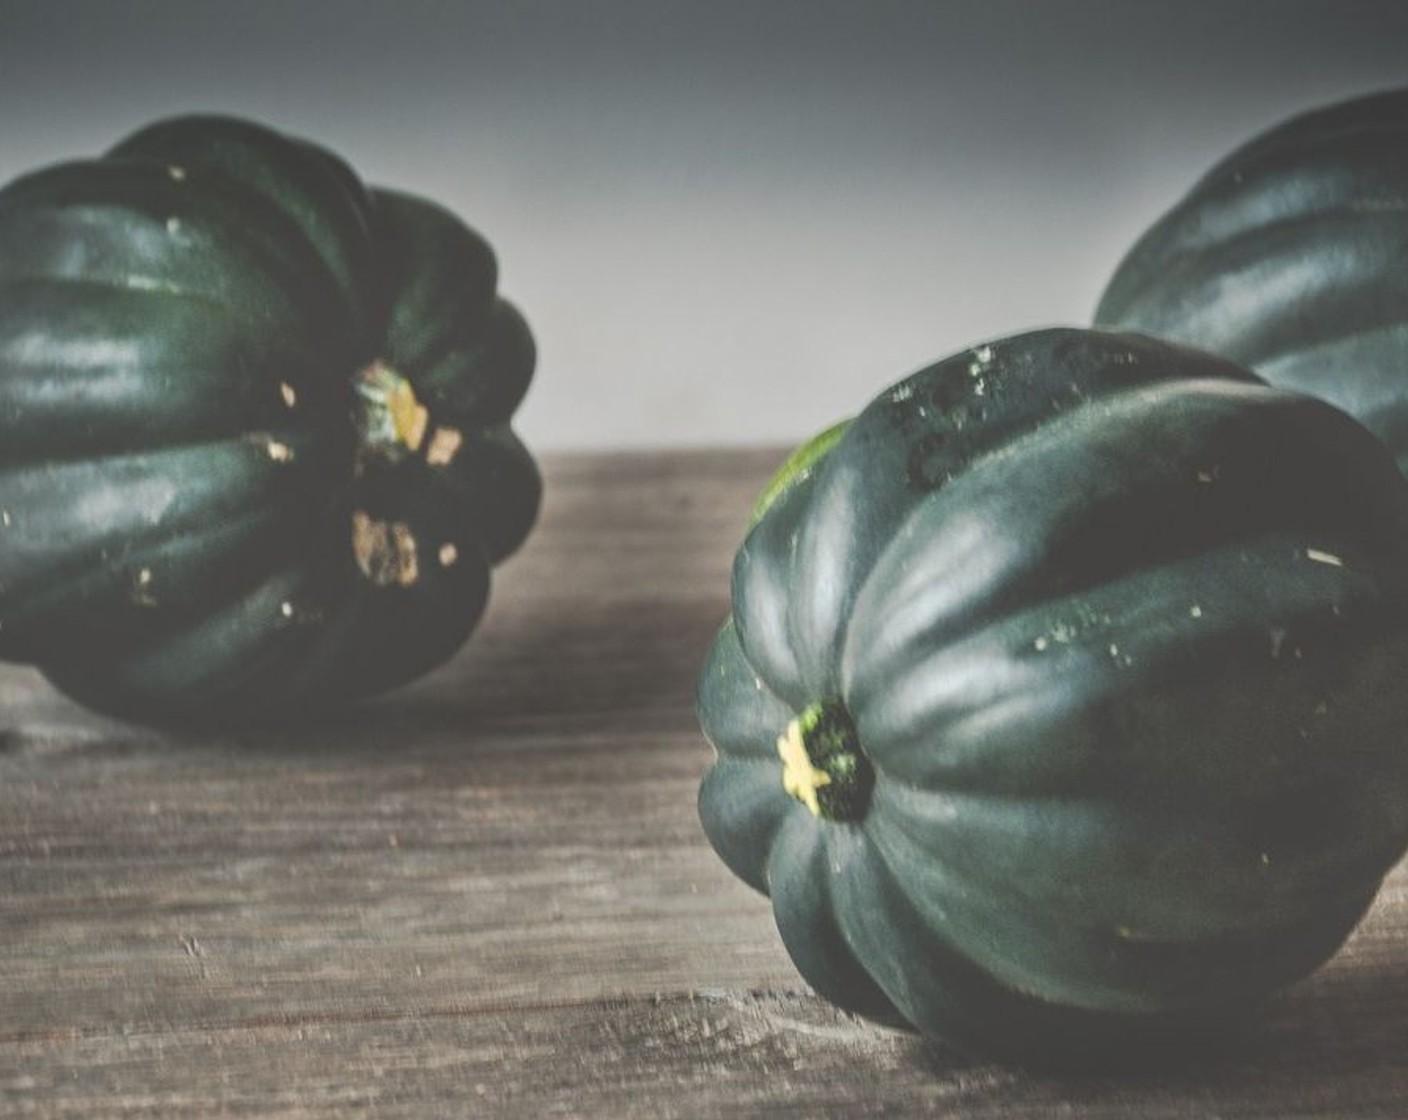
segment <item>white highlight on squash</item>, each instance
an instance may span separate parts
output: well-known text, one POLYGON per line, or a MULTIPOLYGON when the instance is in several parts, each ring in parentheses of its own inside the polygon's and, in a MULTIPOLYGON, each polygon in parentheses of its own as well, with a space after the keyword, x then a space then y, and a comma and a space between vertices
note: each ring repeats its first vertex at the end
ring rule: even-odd
MULTIPOLYGON (((1038 651, 1044 651, 1053 644, 1069 644, 1075 641, 1085 632, 1093 628, 1110 625, 1111 619, 1110 614, 1102 614, 1098 617, 1093 615, 1083 617, 1076 622, 1058 621, 1052 624, 1047 631, 1034 639, 1033 646, 1038 651)), ((1111 656, 1117 655, 1117 649, 1111 646, 1111 656)))
POLYGON ((1269 631, 1270 649, 1271 655, 1273 659, 1280 657, 1284 647, 1285 642, 1288 636, 1288 632, 1282 628, 1273 628, 1269 631))
POLYGON ((440 547, 438 554, 438 558, 442 567, 449 567, 455 564, 458 559, 458 548, 451 542, 447 542, 440 547))
POLYGON ((181 182, 185 180, 187 175, 186 170, 182 165, 168 165, 167 172, 170 179, 175 182, 181 182))
MULTIPOLYGON (((79 338, 62 338, 46 331, 33 331, 7 342, 6 355, 18 361, 40 365, 71 366, 103 370, 105 375, 98 386, 85 387, 84 398, 103 402, 120 399, 140 388, 144 382, 140 373, 146 359, 142 345, 132 340, 79 338)), ((61 379, 41 389, 46 400, 66 399, 74 390, 61 379)))
POLYGON ((1343 567, 1344 563, 1343 559, 1335 554, 1312 548, 1306 549, 1306 558, 1312 561, 1332 566, 1343 567))
POLYGON ((135 575, 131 598, 135 605, 146 608, 157 606, 157 602, 151 592, 151 586, 153 582, 153 571, 147 567, 143 567, 135 575))
POLYGON ((175 285, 156 278, 134 274, 124 277, 123 284, 128 288, 141 291, 177 291, 175 285))
POLYGON ((292 408, 296 406, 297 402, 297 393, 293 386, 286 382, 280 382, 280 394, 286 406, 292 408))
POLYGON ((294 450, 286 444, 279 441, 271 440, 267 446, 267 453, 271 460, 282 463, 291 462, 294 458, 294 450))

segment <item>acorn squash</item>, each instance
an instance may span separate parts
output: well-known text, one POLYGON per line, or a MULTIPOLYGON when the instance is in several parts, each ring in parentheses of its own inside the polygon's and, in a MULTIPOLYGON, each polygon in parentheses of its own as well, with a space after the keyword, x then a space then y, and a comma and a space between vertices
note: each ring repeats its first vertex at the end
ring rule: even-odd
POLYGON ((1097 325, 1154 334, 1216 352, 1250 368, 1273 384, 1319 395, 1353 415, 1388 444, 1403 471, 1408 469, 1408 91, 1405 87, 1306 112, 1253 139, 1221 161, 1139 239, 1116 270, 1100 300, 1095 318, 1097 325))
POLYGON ((1020 1063, 1075 1065, 1129 1060, 1218 1023, 1325 960, 1351 931, 1408 842, 1408 694, 1400 687, 1408 648, 1408 488, 1381 444, 1343 412, 1310 397, 1271 388, 1228 361, 1130 334, 1050 329, 985 344, 914 373, 792 458, 772 485, 735 558, 731 614, 710 650, 698 686, 697 715, 718 756, 702 782, 698 807, 706 834, 725 864, 770 899, 783 944, 813 989, 844 1008, 1020 1063))
POLYGON ((486 241, 437 204, 392 190, 369 188, 332 153, 256 124, 225 117, 183 117, 145 127, 99 158, 48 166, 0 189, 0 657, 36 665, 73 698, 100 709, 147 720, 269 716, 316 710, 403 684, 445 660, 471 632, 485 604, 490 567, 519 546, 535 519, 541 489, 537 468, 509 424, 534 370, 534 343, 520 314, 496 294, 496 261, 486 241))

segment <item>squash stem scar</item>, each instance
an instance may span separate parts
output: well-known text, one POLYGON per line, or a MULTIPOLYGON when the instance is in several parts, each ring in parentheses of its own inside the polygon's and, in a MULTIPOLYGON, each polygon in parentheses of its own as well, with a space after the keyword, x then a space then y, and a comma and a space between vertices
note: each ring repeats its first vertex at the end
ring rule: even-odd
POLYGON ((360 405, 359 429, 363 446, 370 451, 392 461, 419 450, 425 438, 429 424, 429 410, 419 401, 409 380, 378 359, 365 367, 356 375, 356 390, 360 405))
POLYGON ((782 778, 784 789, 819 819, 840 822, 858 821, 866 814, 875 780, 874 768, 860 748, 856 730, 849 714, 840 702, 815 702, 789 724, 776 743, 783 769, 782 778))
POLYGON ((418 541, 407 523, 374 518, 364 510, 355 510, 352 516, 352 549, 355 562, 362 575, 378 587, 411 587, 421 579, 418 541))

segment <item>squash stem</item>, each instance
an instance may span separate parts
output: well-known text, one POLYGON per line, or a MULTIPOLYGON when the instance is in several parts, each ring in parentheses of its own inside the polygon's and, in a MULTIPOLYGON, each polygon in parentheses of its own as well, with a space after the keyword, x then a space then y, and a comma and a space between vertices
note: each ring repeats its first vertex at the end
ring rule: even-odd
POLYGON ((376 360, 357 373, 356 390, 360 407, 358 426, 363 448, 376 456, 394 461, 418 450, 424 441, 429 420, 428 410, 418 399, 410 382, 384 362, 376 360))
POLYGON ((838 822, 853 822, 863 818, 868 808, 875 778, 873 766, 861 750, 856 729, 848 711, 839 701, 815 702, 790 723, 778 740, 778 751, 783 764, 783 784, 786 791, 802 803, 818 818, 838 822))

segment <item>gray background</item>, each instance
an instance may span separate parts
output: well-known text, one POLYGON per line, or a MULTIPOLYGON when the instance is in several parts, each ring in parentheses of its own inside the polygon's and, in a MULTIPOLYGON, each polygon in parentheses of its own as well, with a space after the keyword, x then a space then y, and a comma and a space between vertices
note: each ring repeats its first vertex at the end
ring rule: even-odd
POLYGON ((250 115, 335 148, 368 179, 429 195, 451 206, 495 243, 505 292, 525 309, 540 344, 540 367, 519 427, 537 449, 790 442, 858 408, 881 388, 922 364, 985 338, 1041 325, 1087 321, 1100 288, 1128 243, 1214 161, 1248 136, 1304 107, 1408 80, 1408 2, 1296 1, 1195 3, 989 0, 983 3, 605 0, 493 2, 0 2, 0 180, 43 163, 99 151, 136 126, 166 114, 204 109, 250 115))

